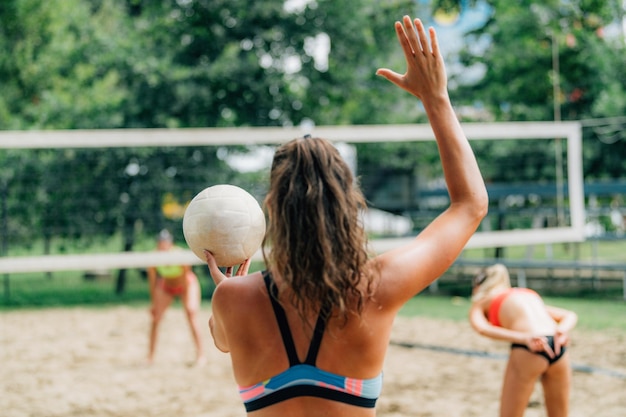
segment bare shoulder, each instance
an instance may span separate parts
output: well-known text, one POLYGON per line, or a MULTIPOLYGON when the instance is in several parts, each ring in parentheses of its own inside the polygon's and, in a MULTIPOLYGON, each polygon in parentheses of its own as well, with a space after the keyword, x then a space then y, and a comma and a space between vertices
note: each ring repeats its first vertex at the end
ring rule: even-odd
POLYGON ((220 283, 216 288, 213 294, 211 301, 215 309, 222 311, 231 310, 233 306, 240 306, 245 305, 248 309, 254 307, 261 300, 265 298, 264 283, 260 272, 256 272, 245 276, 238 276, 229 278, 220 283))
POLYGON ((261 273, 259 272, 244 276, 229 277, 217 286, 211 301, 212 319, 220 334, 214 333, 223 340, 227 340, 227 350, 234 355, 239 355, 247 349, 258 349, 258 341, 265 341, 267 336, 276 325, 274 321, 268 319, 271 313, 271 305, 261 273))
POLYGON ((439 253, 432 253, 431 248, 432 244, 428 239, 416 238, 409 243, 380 254, 372 260, 372 268, 375 296, 385 307, 397 310, 407 301, 430 285, 443 271, 447 260, 439 253))

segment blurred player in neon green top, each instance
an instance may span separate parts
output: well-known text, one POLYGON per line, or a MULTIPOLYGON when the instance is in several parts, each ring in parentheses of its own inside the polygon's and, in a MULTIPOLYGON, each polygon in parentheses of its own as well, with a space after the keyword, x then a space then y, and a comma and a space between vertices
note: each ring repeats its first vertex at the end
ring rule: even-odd
MULTIPOLYGON (((150 310, 152 318, 149 343, 148 363, 153 363, 158 332, 158 327, 165 312, 175 297, 180 297, 189 323, 196 348, 196 364, 201 366, 205 361, 202 340, 200 334, 200 328, 197 315, 199 310, 201 299, 201 293, 198 279, 189 265, 167 265, 147 268, 147 272, 150 286, 151 306, 150 310)), ((181 250, 174 245, 173 237, 169 231, 164 230, 159 233, 157 241, 157 249, 160 251, 181 250)))

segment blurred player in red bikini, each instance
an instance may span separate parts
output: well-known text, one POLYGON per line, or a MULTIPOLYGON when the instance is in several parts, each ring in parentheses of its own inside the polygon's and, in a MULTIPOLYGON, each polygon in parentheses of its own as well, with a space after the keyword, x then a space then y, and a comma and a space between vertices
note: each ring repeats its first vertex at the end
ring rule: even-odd
POLYGON ((522 417, 526 408, 536 382, 539 378, 542 384, 548 417, 566 417, 568 413, 571 373, 569 354, 566 349, 570 339, 569 334, 577 322, 577 315, 571 311, 551 306, 545 305, 541 297, 532 289, 511 287, 508 269, 500 263, 484 269, 474 277, 471 307, 469 317, 472 328, 484 337, 511 342, 511 349, 503 383, 500 402, 500 417, 522 417))
MULTIPOLYGON (((202 365, 205 361, 202 340, 200 334, 200 326, 197 318, 201 300, 201 294, 199 282, 197 277, 189 265, 167 265, 147 268, 147 273, 149 282, 151 301, 151 306, 150 310, 152 318, 149 343, 148 363, 153 363, 158 332, 158 327, 165 312, 175 297, 180 297, 189 323, 196 349, 196 365, 202 365)), ((164 230, 159 233, 157 241, 157 249, 161 251, 178 250, 173 241, 173 237, 169 231, 164 230)))

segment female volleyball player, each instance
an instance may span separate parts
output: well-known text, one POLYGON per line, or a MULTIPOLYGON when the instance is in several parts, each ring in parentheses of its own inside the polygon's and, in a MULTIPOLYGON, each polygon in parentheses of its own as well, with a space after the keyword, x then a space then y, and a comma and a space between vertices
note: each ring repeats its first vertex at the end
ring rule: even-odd
POLYGON ((547 413, 549 417, 564 417, 568 415, 568 410, 571 374, 569 355, 566 348, 569 341, 569 334, 577 321, 577 315, 571 311, 545 305, 542 299, 535 291, 524 288, 512 288, 507 268, 500 263, 485 269, 474 278, 472 301, 469 317, 472 328, 485 337, 511 342, 511 351, 504 377, 500 402, 500 417, 523 416, 536 381, 540 378, 543 388, 547 413))
POLYGON ((451 204, 411 242, 371 259, 366 249, 366 236, 358 212, 367 206, 348 166, 331 143, 321 138, 299 138, 280 146, 275 153, 271 169, 269 190, 264 203, 268 219, 268 229, 263 247, 267 271, 248 274, 246 264, 242 264, 231 279, 232 270, 221 273, 211 253, 206 253, 207 263, 217 286, 212 301, 212 316, 209 322, 216 347, 230 353, 234 375, 247 413, 256 416, 375 416, 375 402, 382 391, 382 371, 393 322, 402 305, 430 284, 446 270, 460 253, 486 214, 488 202, 487 194, 475 157, 456 117, 448 96, 446 74, 435 32, 431 27, 428 35, 420 20, 406 16, 394 26, 407 63, 406 73, 400 74, 380 68, 376 73, 422 101, 435 134, 451 204))
MULTIPOLYGON (((165 266, 151 267, 147 269, 150 289, 151 305, 150 311, 152 318, 149 341, 148 363, 153 363, 159 326, 164 313, 175 297, 180 297, 184 307, 187 319, 189 323, 196 349, 196 365, 202 365, 205 360, 199 322, 197 317, 201 299, 201 292, 198 279, 189 265, 165 266)), ((167 251, 175 249, 172 236, 168 230, 162 230, 159 235, 157 241, 157 250, 162 251, 167 251)))

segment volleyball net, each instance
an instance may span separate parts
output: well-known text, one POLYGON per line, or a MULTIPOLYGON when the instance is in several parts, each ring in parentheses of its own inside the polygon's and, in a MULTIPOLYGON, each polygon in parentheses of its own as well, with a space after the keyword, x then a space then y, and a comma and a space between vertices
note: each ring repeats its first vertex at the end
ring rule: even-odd
MULTIPOLYGON (((167 253, 154 252, 155 232, 162 228, 170 228, 183 248, 182 221, 185 206, 202 188, 219 183, 231 183, 242 187, 261 201, 267 188, 267 173, 274 146, 305 134, 327 138, 336 143, 355 170, 373 210, 383 213, 386 226, 372 229, 371 249, 379 254, 410 241, 449 202, 441 174, 433 132, 429 125, 401 125, 322 126, 279 128, 139 129, 40 131, 0 131, 0 234, 0 274, 73 270, 138 268, 181 263, 194 265, 204 263, 189 250, 167 253), (415 151, 420 157, 417 167, 376 165, 377 155, 405 155, 415 151), (394 228, 394 224, 408 224, 413 227, 394 228)), ((490 192, 490 213, 466 248, 486 248, 584 241, 585 235, 581 124, 574 122, 517 122, 513 123, 464 123, 463 128, 475 150, 490 192), (489 179, 508 169, 507 180, 494 184, 489 179), (541 173, 542 182, 523 180, 541 173)), ((258 251, 253 259, 262 260, 258 251)))

